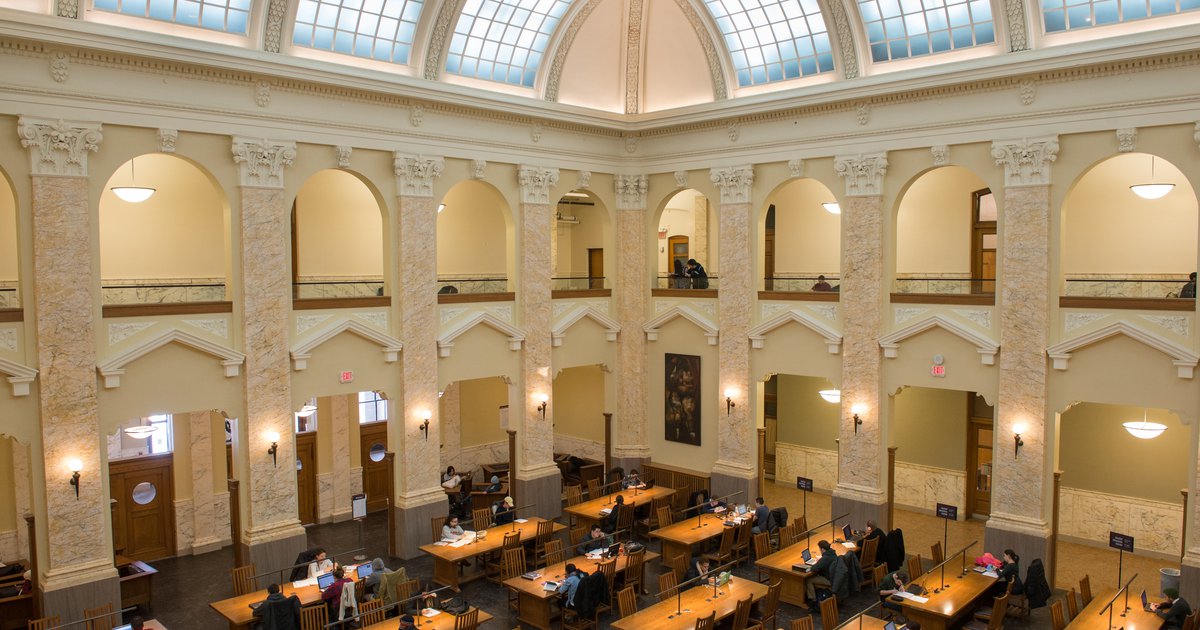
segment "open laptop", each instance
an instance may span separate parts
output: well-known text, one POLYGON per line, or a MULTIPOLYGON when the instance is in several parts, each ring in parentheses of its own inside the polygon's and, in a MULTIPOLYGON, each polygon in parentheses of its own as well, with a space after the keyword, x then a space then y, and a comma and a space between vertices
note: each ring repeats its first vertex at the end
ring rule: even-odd
POLYGON ((317 585, 320 590, 323 591, 335 582, 336 579, 331 571, 317 576, 317 585))
POLYGON ((894 621, 890 621, 885 624, 884 629, 885 630, 897 630, 897 627, 894 621))
POLYGON ((924 596, 928 591, 922 586, 920 584, 912 583, 907 586, 905 590, 911 595, 920 596, 924 596))
POLYGON ((372 564, 368 562, 360 565, 356 568, 356 574, 359 579, 364 579, 370 576, 373 572, 373 568, 372 564))
POLYGON ((1143 590, 1141 593, 1141 601, 1143 610, 1148 612, 1153 611, 1148 599, 1147 591, 1143 590))
POLYGON ((853 539, 853 532, 852 527, 848 524, 842 526, 843 540, 849 541, 853 539))
POLYGON ((620 545, 619 541, 610 545, 606 552, 606 556, 611 558, 619 556, 620 545))

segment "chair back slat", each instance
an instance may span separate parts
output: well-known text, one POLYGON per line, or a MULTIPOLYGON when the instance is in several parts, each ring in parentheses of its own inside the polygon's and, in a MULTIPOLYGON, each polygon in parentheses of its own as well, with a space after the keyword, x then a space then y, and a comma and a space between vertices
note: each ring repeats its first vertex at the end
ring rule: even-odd
POLYGON ((1050 609, 1052 620, 1052 630, 1065 630, 1066 624, 1063 608, 1063 602, 1060 600, 1052 603, 1050 609))

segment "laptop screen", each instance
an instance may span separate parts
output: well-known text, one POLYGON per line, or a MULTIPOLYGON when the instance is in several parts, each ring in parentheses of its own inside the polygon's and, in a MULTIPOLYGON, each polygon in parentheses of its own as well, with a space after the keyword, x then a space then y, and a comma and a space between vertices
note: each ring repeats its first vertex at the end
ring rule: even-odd
POLYGON ((1147 591, 1143 590, 1141 593, 1141 601, 1144 609, 1148 608, 1149 606, 1147 591))
POLYGON ((804 549, 803 551, 802 549, 802 559, 806 562, 810 561, 812 557, 811 553, 808 549, 804 549))
POLYGON ((620 543, 614 543, 609 546, 607 553, 608 556, 612 557, 616 557, 619 553, 620 547, 620 543))
POLYGON ((318 576, 317 581, 318 588, 323 591, 336 581, 332 572, 325 573, 318 576))
POLYGON ((848 524, 843 526, 842 531, 844 539, 848 540, 852 538, 852 527, 848 524))
POLYGON ((895 623, 891 621, 890 621, 885 625, 884 630, 897 630, 895 623))
POLYGON ((359 579, 364 579, 369 576, 373 573, 373 566, 369 563, 365 563, 357 566, 357 575, 359 579))

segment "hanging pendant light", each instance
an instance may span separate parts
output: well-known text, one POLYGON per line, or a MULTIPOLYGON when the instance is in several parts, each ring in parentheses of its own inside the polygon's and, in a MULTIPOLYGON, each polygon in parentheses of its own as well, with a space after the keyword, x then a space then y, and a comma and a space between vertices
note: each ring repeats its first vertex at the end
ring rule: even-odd
POLYGON ((147 439, 157 431, 158 427, 153 425, 137 425, 123 429, 124 433, 134 439, 147 439))
POLYGON ((1130 190, 1143 199, 1152 200, 1160 199, 1167 194, 1174 188, 1175 184, 1169 183, 1153 183, 1156 181, 1154 174, 1156 157, 1152 155, 1151 168, 1151 183, 1134 185, 1130 186, 1130 190))
POLYGON ((825 202, 820 205, 828 212, 832 214, 838 215, 841 213, 840 204, 836 202, 825 202))
POLYGON ((312 404, 306 404, 295 414, 299 417, 307 417, 311 416, 317 412, 317 407, 312 404))
POLYGON ((1142 421, 1132 421, 1123 423, 1124 428, 1133 436, 1142 439, 1152 439, 1157 437, 1163 433, 1167 427, 1162 424, 1148 421, 1145 409, 1142 421))
POLYGON ((829 389, 827 390, 820 390, 818 393, 826 402, 834 404, 840 403, 841 397, 841 392, 837 389, 829 389))
POLYGON ((157 190, 151 187, 141 187, 136 185, 135 160, 131 159, 130 163, 131 169, 131 185, 112 187, 111 190, 118 198, 129 203, 139 203, 144 201, 151 197, 157 190))

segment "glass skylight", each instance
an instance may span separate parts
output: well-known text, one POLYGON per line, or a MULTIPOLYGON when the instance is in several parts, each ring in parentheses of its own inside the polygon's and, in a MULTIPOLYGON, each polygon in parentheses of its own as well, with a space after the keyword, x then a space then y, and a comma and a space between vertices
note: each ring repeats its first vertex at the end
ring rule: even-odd
POLYGON ((813 75, 834 70, 834 65, 830 37, 816 0, 705 0, 705 4, 721 32, 734 65, 739 86, 743 87, 813 75))
POLYGON ((533 88, 539 65, 555 27, 570 5, 570 0, 467 0, 456 25, 447 54, 446 71, 453 74, 533 88))
POLYGON ((94 0, 93 9, 114 13, 152 19, 172 23, 203 28, 241 35, 247 34, 251 4, 250 0, 94 0))
POLYGON ((1042 0, 1043 15, 1046 33, 1056 32, 1118 23, 1159 16, 1175 14, 1200 9, 1200 0, 1042 0))
POLYGON ((868 38, 872 60, 877 62, 914 57, 995 43, 995 33, 991 7, 988 0, 859 0, 858 5, 868 38))
POLYGON ((387 62, 408 64, 417 24, 424 0, 299 0, 293 35, 293 45, 324 50, 387 62))

